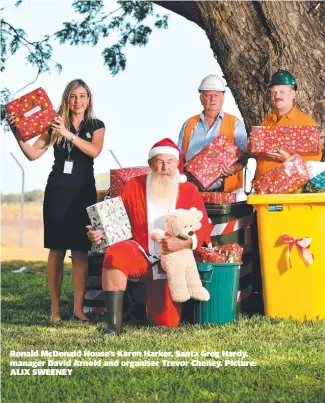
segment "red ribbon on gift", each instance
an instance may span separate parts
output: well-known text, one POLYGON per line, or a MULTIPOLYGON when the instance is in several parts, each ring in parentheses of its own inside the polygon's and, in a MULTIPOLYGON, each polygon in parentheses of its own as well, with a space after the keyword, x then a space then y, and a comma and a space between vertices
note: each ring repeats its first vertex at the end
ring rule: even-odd
POLYGON ((290 237, 285 232, 282 236, 282 238, 283 242, 288 244, 288 255, 290 267, 292 267, 291 263, 290 254, 293 247, 295 245, 302 254, 302 255, 306 261, 310 264, 312 264, 314 260, 314 256, 313 255, 310 251, 309 249, 312 241, 312 238, 306 237, 308 238, 302 238, 290 237))

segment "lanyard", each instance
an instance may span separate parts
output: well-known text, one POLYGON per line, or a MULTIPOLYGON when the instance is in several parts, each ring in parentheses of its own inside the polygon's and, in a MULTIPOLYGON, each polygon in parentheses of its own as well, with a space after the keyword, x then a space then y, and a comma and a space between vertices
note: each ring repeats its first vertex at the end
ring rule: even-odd
MULTIPOLYGON (((70 158, 70 156, 71 152, 74 146, 74 144, 69 140, 66 141, 66 142, 68 154, 68 161, 72 160, 70 158)), ((74 135, 77 137, 79 136, 82 124, 82 121, 81 123, 78 130, 74 135)), ((69 130, 70 132, 70 128, 69 126, 69 130)))
MULTIPOLYGON (((70 155, 72 150, 74 146, 74 144, 69 140, 67 140, 67 144, 66 142, 67 146, 68 154, 68 159, 70 162, 70 155)), ((79 135, 79 131, 77 131, 75 135, 77 138, 79 135)))

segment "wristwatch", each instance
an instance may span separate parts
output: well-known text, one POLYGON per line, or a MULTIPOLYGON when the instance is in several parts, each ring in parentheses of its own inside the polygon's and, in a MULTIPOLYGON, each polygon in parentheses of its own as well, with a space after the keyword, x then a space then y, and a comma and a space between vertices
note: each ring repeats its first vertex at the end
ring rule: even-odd
POLYGON ((73 134, 70 141, 73 142, 74 138, 75 140, 76 135, 74 134, 73 134))

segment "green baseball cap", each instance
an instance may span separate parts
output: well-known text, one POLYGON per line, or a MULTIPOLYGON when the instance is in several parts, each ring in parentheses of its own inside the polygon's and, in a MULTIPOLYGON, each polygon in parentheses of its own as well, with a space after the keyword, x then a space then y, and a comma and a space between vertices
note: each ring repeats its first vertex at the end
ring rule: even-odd
POLYGON ((271 79, 270 86, 271 87, 275 85, 288 85, 292 87, 293 89, 297 90, 297 85, 295 80, 293 76, 289 71, 284 70, 280 70, 273 74, 271 79))

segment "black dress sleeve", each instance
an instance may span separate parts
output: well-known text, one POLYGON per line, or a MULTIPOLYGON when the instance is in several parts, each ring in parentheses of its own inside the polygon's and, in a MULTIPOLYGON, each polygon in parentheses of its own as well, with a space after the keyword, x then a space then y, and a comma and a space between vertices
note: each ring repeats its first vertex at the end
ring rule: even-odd
POLYGON ((104 122, 98 119, 92 119, 92 125, 93 131, 103 128, 105 128, 105 126, 104 122))

